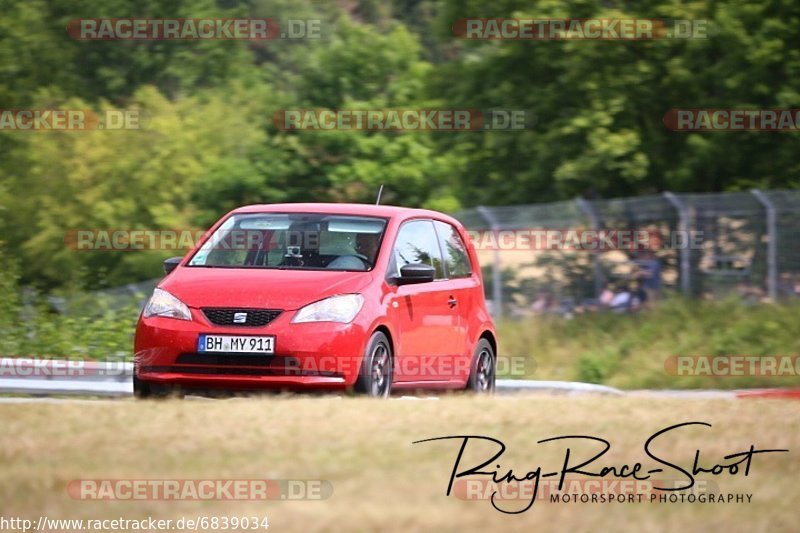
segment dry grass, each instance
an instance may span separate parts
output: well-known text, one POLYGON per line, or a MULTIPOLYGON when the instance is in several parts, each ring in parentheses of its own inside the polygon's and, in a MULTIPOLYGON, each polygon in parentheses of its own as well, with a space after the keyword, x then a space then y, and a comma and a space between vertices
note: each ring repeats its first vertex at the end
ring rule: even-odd
POLYGON ((0 488, 0 516, 79 518, 178 518, 182 516, 249 515, 269 516, 271 529, 278 531, 469 530, 529 530, 533 528, 576 531, 709 530, 796 531, 800 438, 800 403, 774 400, 677 400, 634 398, 528 396, 491 398, 447 397, 437 401, 372 401, 348 398, 273 398, 200 401, 0 404, 0 461, 4 472, 0 488), (751 443, 762 448, 788 448, 790 453, 756 457, 749 477, 715 477, 722 492, 753 493, 751 504, 566 504, 538 503, 526 513, 515 516, 499 514, 486 501, 468 502, 444 494, 457 449, 456 442, 412 445, 413 440, 453 434, 483 434, 501 439, 508 447, 502 464, 526 472, 540 464, 557 470, 564 456, 534 442, 550 436, 580 433, 605 437, 613 444, 602 465, 641 461, 648 467, 656 466, 643 453, 644 440, 660 428, 690 420, 710 421, 715 428, 690 430, 658 448, 662 454, 690 467, 696 447, 709 459, 748 449, 751 443), (64 490, 70 480, 82 478, 231 478, 326 479, 334 485, 334 497, 323 501, 224 502, 75 501, 64 490))

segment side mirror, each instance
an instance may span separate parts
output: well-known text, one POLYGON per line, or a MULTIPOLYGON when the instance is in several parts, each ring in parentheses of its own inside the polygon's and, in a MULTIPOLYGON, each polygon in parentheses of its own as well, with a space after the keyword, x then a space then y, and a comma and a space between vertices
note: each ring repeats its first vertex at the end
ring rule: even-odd
POLYGON ((166 259, 163 264, 165 274, 171 273, 179 264, 183 258, 181 257, 171 257, 173 258, 166 259))
POLYGON ((434 267, 424 264, 409 264, 404 266, 400 270, 400 277, 395 278, 398 285, 402 285, 432 282, 435 276, 435 271, 434 267))

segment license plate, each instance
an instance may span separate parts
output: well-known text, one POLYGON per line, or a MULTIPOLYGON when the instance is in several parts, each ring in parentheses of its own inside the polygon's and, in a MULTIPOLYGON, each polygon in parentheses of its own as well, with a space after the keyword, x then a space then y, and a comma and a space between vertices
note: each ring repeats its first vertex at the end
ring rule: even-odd
POLYGON ((275 346, 275 336, 252 336, 230 335, 220 335, 200 334, 198 342, 198 352, 205 353, 211 352, 245 353, 274 354, 275 346))

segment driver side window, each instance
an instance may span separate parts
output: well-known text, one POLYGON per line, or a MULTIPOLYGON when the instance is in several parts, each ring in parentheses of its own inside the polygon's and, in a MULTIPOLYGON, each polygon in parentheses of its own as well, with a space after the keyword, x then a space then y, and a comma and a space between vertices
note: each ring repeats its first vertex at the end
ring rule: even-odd
POLYGON ((426 264, 435 268, 435 280, 444 279, 444 272, 440 249, 435 231, 432 222, 428 220, 414 220, 404 223, 399 232, 392 251, 392 259, 389 271, 391 276, 398 276, 402 267, 409 264, 426 264))

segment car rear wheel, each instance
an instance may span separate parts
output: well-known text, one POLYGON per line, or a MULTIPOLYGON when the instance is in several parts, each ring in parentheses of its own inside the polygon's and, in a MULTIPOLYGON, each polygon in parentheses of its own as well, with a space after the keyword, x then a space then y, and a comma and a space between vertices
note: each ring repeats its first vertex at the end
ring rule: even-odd
POLYGON ((385 398, 390 395, 393 376, 393 360, 391 346, 386 335, 380 332, 375 332, 370 339, 361 365, 360 373, 355 385, 356 392, 372 397, 385 398))
POLYGON ((467 384, 467 389, 478 394, 493 394, 495 389, 496 375, 495 355, 491 345, 486 339, 480 339, 476 346, 471 365, 470 375, 467 384))

